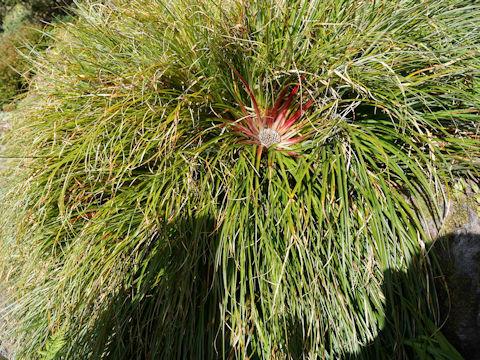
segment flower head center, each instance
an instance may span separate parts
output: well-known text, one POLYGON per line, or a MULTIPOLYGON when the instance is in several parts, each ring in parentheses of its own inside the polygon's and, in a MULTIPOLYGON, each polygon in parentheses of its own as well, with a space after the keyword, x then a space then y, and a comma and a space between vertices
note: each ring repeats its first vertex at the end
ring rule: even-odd
POLYGON ((277 131, 274 130, 269 128, 265 128, 260 131, 258 135, 258 139, 261 145, 267 147, 269 147, 275 144, 280 143, 281 139, 281 138, 277 131))

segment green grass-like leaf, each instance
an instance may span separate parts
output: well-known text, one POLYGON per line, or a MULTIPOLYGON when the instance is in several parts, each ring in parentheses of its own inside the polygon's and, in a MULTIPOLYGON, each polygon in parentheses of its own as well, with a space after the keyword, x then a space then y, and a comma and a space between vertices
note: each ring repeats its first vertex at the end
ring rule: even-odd
POLYGON ((69 339, 55 353, 68 359, 301 358, 349 358, 381 335, 385 338, 373 348, 379 358, 454 358, 459 355, 438 332, 439 316, 433 277, 437 267, 423 229, 426 219, 440 219, 444 187, 454 173, 479 174, 479 42, 480 8, 469 0, 331 1, 236 1, 116 0, 77 4, 77 20, 58 34, 56 43, 38 64, 35 105, 23 111, 27 119, 16 132, 16 139, 26 142, 20 211, 22 221, 16 236, 3 241, 9 266, 16 270, 9 283, 16 297, 8 315, 15 319, 20 358, 33 359, 49 350, 56 339, 69 339), (302 139, 287 149, 274 145, 262 151, 230 125, 249 116, 261 119, 275 104, 283 90, 299 84, 298 99, 288 103, 290 119, 309 99, 295 131, 302 139))

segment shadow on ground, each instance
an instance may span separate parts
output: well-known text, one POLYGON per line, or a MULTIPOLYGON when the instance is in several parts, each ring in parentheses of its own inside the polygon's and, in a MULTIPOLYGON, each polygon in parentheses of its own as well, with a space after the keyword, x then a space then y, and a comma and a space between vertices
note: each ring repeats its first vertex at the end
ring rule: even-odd
MULTIPOLYGON (((221 317, 218 308, 221 295, 215 286, 213 268, 217 240, 211 235, 214 231, 214 220, 206 219, 186 219, 166 229, 175 240, 163 247, 158 247, 158 239, 153 239, 149 249, 144 254, 149 259, 146 266, 140 269, 127 287, 120 289, 93 330, 89 348, 96 349, 91 358, 118 359, 223 359, 234 359, 234 353, 222 340, 222 334, 218 332, 221 317)), ((433 248, 426 247, 432 256, 419 255, 412 260, 406 272, 389 269, 385 270, 382 288, 385 299, 385 317, 383 326, 377 337, 354 354, 336 357, 345 360, 399 359, 442 360, 480 360, 480 289, 479 274, 480 252, 480 233, 473 233, 477 228, 463 228, 436 241, 433 248), (437 323, 444 323, 440 332, 437 327, 437 323), (438 304, 432 301, 438 295, 438 304), (436 268, 443 271, 430 271, 436 268)), ((303 359, 308 351, 301 322, 290 319, 288 325, 290 359, 303 359)))
MULTIPOLYGON (((222 340, 222 334, 218 332, 220 317, 218 289, 214 283, 215 275, 213 269, 217 237, 214 235, 215 223, 211 218, 186 218, 165 226, 161 231, 162 235, 154 237, 146 244, 138 261, 138 269, 130 279, 126 279, 125 287, 120 289, 104 310, 101 317, 96 321, 89 337, 84 339, 90 359, 134 360, 159 359, 199 359, 212 360, 233 357, 231 350, 222 340)), ((80 349, 83 344, 77 344, 80 349)))
MULTIPOLYGON (((214 282, 215 276, 213 269, 218 239, 214 236, 215 224, 213 219, 207 217, 193 219, 187 218, 161 229, 169 235, 154 237, 147 244, 136 264, 143 264, 110 301, 89 333, 83 338, 84 344, 78 344, 78 348, 88 349, 88 358, 143 360, 148 359, 235 359, 235 354, 222 339, 229 339, 229 334, 219 333, 220 321, 219 302, 222 296, 214 282)), ((465 227, 437 240, 433 248, 428 248, 430 261, 438 261, 438 267, 421 255, 413 258, 407 271, 385 270, 382 287, 385 298, 385 317, 383 326, 376 338, 354 353, 333 358, 348 360, 398 359, 443 360, 480 360, 480 230, 480 218, 471 218, 470 227, 465 227), (434 323, 445 322, 440 332, 434 323), (435 296, 437 290, 438 304, 431 301, 435 296), (439 267, 443 271, 431 272, 439 267)), ((302 326, 302 322, 295 319, 287 319, 290 359, 303 359, 309 351, 302 326)), ((326 333, 324 343, 329 343, 326 333)), ((326 345, 325 352, 330 352, 326 345)))
MULTIPOLYGON (((438 313, 425 308, 425 301, 434 290, 428 287, 428 282, 423 282, 426 286, 413 288, 411 284, 417 283, 419 277, 427 275, 421 270, 423 257, 419 256, 413 260, 407 272, 401 272, 388 269, 384 274, 383 290, 385 297, 385 324, 376 338, 365 346, 357 354, 347 354, 345 360, 400 359, 410 359, 480 360, 480 284, 479 280, 480 258, 480 234, 467 232, 474 229, 458 229, 458 231, 436 240, 434 248, 430 250, 442 270, 433 273, 435 285, 438 296, 438 313), (436 321, 444 324, 439 332, 433 322, 436 316, 436 321), (426 314, 430 315, 426 318, 421 318, 426 314), (412 297, 412 291, 416 296, 412 297)), ((478 216, 471 224, 479 221, 478 216)))

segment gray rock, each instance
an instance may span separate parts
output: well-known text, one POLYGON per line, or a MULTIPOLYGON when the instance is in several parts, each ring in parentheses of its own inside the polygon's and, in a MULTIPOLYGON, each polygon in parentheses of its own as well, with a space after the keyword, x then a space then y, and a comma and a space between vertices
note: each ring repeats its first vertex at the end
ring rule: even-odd
POLYGON ((480 251, 480 219, 475 209, 462 204, 468 215, 468 221, 463 225, 455 228, 450 235, 446 238, 448 250, 442 257, 442 265, 448 286, 448 301, 443 302, 443 313, 449 317, 444 329, 447 337, 457 348, 467 360, 480 360, 480 251))

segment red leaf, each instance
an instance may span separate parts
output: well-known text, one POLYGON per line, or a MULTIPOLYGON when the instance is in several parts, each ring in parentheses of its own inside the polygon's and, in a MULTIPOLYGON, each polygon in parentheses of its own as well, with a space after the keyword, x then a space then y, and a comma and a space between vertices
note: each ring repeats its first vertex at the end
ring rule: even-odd
POLYGON ((252 132, 257 133, 259 132, 259 130, 254 121, 250 116, 243 105, 243 104, 240 103, 238 104, 244 113, 245 114, 245 118, 241 121, 244 121, 247 126, 252 132))
POLYGON ((286 130, 292 126, 301 116, 305 110, 306 110, 312 105, 313 101, 313 99, 310 99, 307 103, 300 108, 297 112, 279 128, 279 132, 285 130, 286 130))
POLYGON ((236 75, 237 75, 244 85, 247 91, 251 98, 259 123, 261 123, 261 116, 257 101, 253 93, 248 85, 241 75, 238 72, 230 63, 229 65, 236 75))
POLYGON ((248 136, 254 137, 254 136, 253 132, 244 126, 240 124, 237 124, 233 126, 233 130, 234 129, 238 131, 239 131, 248 136))
POLYGON ((298 137, 285 140, 282 140, 281 145, 283 145, 288 146, 299 142, 305 139, 305 136, 302 136, 298 137))
POLYGON ((280 101, 284 98, 287 88, 283 90, 279 98, 276 102, 275 107, 279 107, 279 109, 275 109, 275 121, 273 127, 274 129, 281 128, 284 121, 290 108, 292 102, 296 93, 297 93, 299 86, 304 78, 305 74, 300 78, 300 84, 295 86, 291 92, 287 100, 280 105, 280 101))

